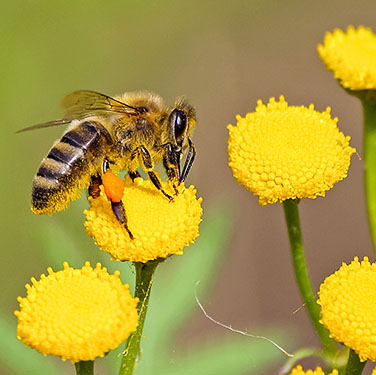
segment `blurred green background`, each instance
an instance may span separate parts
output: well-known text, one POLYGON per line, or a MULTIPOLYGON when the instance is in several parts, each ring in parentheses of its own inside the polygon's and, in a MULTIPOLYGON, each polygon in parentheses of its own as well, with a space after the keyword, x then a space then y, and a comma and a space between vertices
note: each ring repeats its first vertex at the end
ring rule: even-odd
MULTIPOLYGON (((327 30, 361 24, 376 29, 376 4, 375 0, 259 1, 114 1, 17 1, 1 3, 0 27, 2 131, 0 141, 1 164, 0 177, 1 237, 1 313, 10 325, 1 327, 4 332, 15 332, 16 320, 12 312, 18 307, 16 296, 25 294, 24 284, 33 276, 38 277, 51 265, 58 269, 64 260, 80 268, 85 260, 104 262, 111 270, 121 268, 125 280, 134 277, 130 266, 110 261, 106 255, 99 252, 84 232, 82 209, 87 206, 85 197, 73 203, 67 211, 48 217, 38 217, 29 212, 31 181, 42 159, 63 130, 59 127, 15 135, 20 128, 61 117, 59 103, 64 95, 75 90, 88 89, 114 95, 136 90, 149 90, 161 94, 169 104, 176 96, 184 94, 197 109, 198 123, 194 136, 198 156, 187 183, 196 184, 199 195, 204 197, 204 229, 197 244, 159 269, 157 277, 167 287, 154 295, 162 297, 182 277, 172 274, 196 255, 197 280, 206 277, 208 281, 199 296, 213 318, 237 328, 278 340, 291 352, 302 346, 312 346, 316 343, 295 285, 290 262, 288 242, 281 206, 260 207, 253 196, 235 182, 227 165, 226 143, 228 122, 234 124, 236 115, 254 110, 257 100, 283 94, 291 105, 314 104, 319 111, 331 105, 333 116, 339 116, 339 128, 352 138, 352 144, 360 154, 353 157, 348 179, 339 184, 323 198, 301 202, 301 216, 313 283, 315 290, 325 277, 355 255, 373 257, 368 233, 362 183, 362 118, 360 102, 345 93, 323 66, 315 49, 327 30), (203 265, 205 250, 213 256, 203 265), (219 220, 217 227, 205 220, 219 220)), ((287 358, 269 344, 245 337, 242 345, 258 346, 246 352, 242 369, 223 372, 209 362, 206 367, 191 368, 196 360, 188 355, 203 342, 214 348, 220 340, 235 341, 239 338, 206 320, 193 300, 195 279, 180 288, 186 288, 191 309, 176 334, 163 368, 164 374, 272 374, 287 358), (270 357, 268 364, 256 364, 259 348, 270 357)), ((13 368, 4 360, 0 364, 0 374, 33 374, 30 369, 13 368)), ((16 341, 13 350, 20 353, 19 367, 26 355, 44 358, 16 341)), ((73 374, 73 366, 59 360, 50 362, 62 373, 73 374)), ((160 373, 144 366, 139 368, 139 374, 160 373)), ((114 373, 103 365, 97 373, 114 373)), ((166 305, 166 312, 159 310, 160 318, 171 310, 171 305, 166 305)), ((51 370, 39 372, 53 374, 51 370)))

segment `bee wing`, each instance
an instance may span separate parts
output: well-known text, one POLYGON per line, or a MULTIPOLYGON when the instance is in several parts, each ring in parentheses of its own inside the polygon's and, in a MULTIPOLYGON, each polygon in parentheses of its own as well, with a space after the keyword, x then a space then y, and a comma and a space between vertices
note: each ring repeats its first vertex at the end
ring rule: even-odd
POLYGON ((108 117, 115 114, 138 115, 141 111, 138 107, 133 107, 106 95, 91 91, 83 90, 81 91, 77 91, 70 94, 63 98, 62 105, 65 114, 65 118, 73 120, 74 119, 87 117, 92 115, 108 117))
POLYGON ((59 120, 55 120, 40 124, 35 125, 18 130, 16 133, 33 130, 41 128, 51 127, 53 126, 64 125, 71 122, 71 120, 67 119, 57 119, 59 120))
POLYGON ((69 94, 62 99, 62 106, 65 114, 63 119, 54 120, 44 123, 31 126, 17 131, 17 133, 43 128, 67 124, 76 119, 82 119, 91 116, 102 116, 107 117, 118 114, 129 115, 137 115, 143 112, 144 109, 131 106, 108 96, 94 91, 82 90, 69 94))

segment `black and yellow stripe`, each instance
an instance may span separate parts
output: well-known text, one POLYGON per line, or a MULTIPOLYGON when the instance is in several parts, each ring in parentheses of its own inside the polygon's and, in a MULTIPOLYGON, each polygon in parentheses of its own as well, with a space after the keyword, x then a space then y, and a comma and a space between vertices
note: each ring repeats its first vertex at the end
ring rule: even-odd
POLYGON ((68 206, 69 202, 79 197, 81 189, 89 187, 91 176, 101 171, 105 150, 105 143, 109 141, 110 137, 107 131, 102 125, 97 122, 91 121, 84 121, 69 129, 63 136, 50 150, 47 156, 43 160, 35 177, 33 182, 32 195, 32 211, 37 214, 51 214, 57 211, 60 211, 68 206))

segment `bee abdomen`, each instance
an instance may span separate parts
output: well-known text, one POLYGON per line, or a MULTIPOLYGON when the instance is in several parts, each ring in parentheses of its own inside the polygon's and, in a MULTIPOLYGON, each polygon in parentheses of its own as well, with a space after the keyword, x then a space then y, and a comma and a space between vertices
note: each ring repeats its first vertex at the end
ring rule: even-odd
POLYGON ((33 182, 32 197, 32 211, 37 214, 50 214, 57 211, 60 211, 67 207, 71 201, 79 197, 82 188, 86 188, 89 184, 91 175, 95 173, 100 169, 103 151, 103 144, 109 139, 109 135, 106 129, 100 123, 85 121, 67 131, 60 140, 50 150, 47 156, 42 162, 33 182))

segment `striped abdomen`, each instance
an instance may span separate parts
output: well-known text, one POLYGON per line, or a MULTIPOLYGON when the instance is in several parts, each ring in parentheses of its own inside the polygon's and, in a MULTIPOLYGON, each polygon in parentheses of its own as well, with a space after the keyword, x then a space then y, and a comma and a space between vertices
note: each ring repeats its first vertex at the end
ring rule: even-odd
POLYGON ((60 140, 50 150, 46 158, 44 158, 33 181, 32 194, 32 211, 37 214, 51 214, 57 211, 61 211, 68 206, 70 202, 80 196, 81 189, 89 187, 91 176, 96 174, 101 171, 104 156, 105 144, 109 142, 110 137, 106 129, 100 123, 93 121, 86 121, 76 125, 67 131, 60 140))

